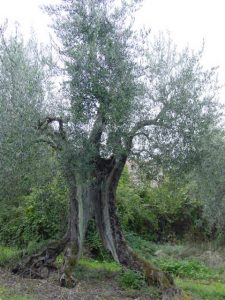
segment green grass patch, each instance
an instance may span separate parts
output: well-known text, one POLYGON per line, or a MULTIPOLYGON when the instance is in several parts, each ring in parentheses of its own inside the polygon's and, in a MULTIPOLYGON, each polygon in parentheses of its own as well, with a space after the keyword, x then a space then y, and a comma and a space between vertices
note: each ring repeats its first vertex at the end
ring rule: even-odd
POLYGON ((198 281, 194 280, 177 278, 176 280, 176 284, 185 291, 192 294, 192 295, 194 299, 209 300, 224 300, 225 298, 225 284, 223 283, 218 282, 198 281))
POLYGON ((34 253, 39 251, 41 249, 46 245, 46 241, 42 242, 38 242, 40 243, 35 242, 31 242, 29 243, 27 248, 25 249, 21 249, 14 247, 9 247, 1 245, 0 246, 0 267, 11 267, 21 260, 22 255, 30 255, 34 253))
POLYGON ((78 280, 92 280, 97 282, 100 281, 104 281, 104 279, 108 278, 112 278, 119 274, 121 270, 121 266, 115 262, 101 261, 94 260, 90 259, 82 258, 79 262, 74 271, 75 275, 78 280))
POLYGON ((140 294, 141 295, 145 298, 145 296, 149 297, 151 295, 152 299, 161 299, 160 294, 160 292, 158 288, 154 286, 147 286, 147 284, 145 280, 144 274, 140 272, 131 270, 122 270, 116 278, 118 283, 119 287, 125 291, 127 296, 129 296, 135 299, 139 299, 140 294))
POLYGON ((21 256, 21 250, 17 249, 19 248, 14 248, 10 247, 0 246, 0 267, 11 266, 19 260, 21 256))
POLYGON ((84 258, 79 261, 79 265, 84 267, 87 268, 97 270, 104 270, 110 272, 119 272, 121 270, 121 266, 115 262, 101 261, 94 260, 88 259, 84 259, 84 258))

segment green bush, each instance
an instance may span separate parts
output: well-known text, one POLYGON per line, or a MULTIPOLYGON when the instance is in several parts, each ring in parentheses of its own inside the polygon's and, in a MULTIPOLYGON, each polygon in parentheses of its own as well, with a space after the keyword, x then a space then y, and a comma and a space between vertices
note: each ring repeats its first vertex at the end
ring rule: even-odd
POLYGON ((122 224, 126 231, 132 231, 137 233, 147 239, 158 242, 165 241, 169 241, 173 242, 177 238, 182 238, 188 235, 191 237, 199 232, 203 233, 206 228, 204 222, 200 222, 202 215, 202 204, 198 201, 189 197, 187 188, 184 183, 182 184, 171 178, 165 177, 164 181, 157 187, 153 188, 147 185, 141 187, 135 186, 131 180, 130 180, 128 171, 126 167, 118 186, 117 196, 118 210, 119 217, 122 224))
POLYGON ((179 261, 181 260, 175 260, 168 258, 162 259, 153 259, 153 262, 163 270, 169 272, 173 273, 173 275, 181 277, 185 277, 194 279, 210 279, 208 278, 216 279, 216 278, 218 274, 217 274, 211 270, 202 263, 198 261, 194 260, 185 260, 179 261))
POLYGON ((140 272, 130 270, 126 270, 121 272, 118 278, 118 282, 121 288, 126 289, 140 289, 144 286, 146 285, 145 279, 143 274, 140 272))
POLYGON ((143 256, 147 259, 151 259, 154 254, 158 249, 158 246, 154 243, 150 241, 146 240, 142 238, 138 235, 132 232, 126 232, 125 235, 127 240, 129 244, 132 248, 133 249, 142 256, 143 256))
POLYGON ((52 179, 52 181, 48 183, 43 187, 39 188, 34 188, 28 195, 18 198, 18 206, 14 206, 10 207, 10 205, 0 213, 0 243, 8 245, 16 245, 22 247, 26 246, 30 241, 34 241, 38 242, 44 240, 59 238, 63 235, 66 229, 67 209, 68 196, 67 195, 67 188, 61 176, 59 175, 52 179))

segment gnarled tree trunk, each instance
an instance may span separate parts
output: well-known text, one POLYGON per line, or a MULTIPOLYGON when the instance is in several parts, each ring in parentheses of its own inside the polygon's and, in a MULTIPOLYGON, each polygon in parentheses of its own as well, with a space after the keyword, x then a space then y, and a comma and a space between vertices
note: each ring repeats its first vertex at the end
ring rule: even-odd
MULTIPOLYGON (((114 259, 125 267, 143 272, 149 285, 156 285, 163 291, 164 299, 189 299, 187 298, 182 298, 180 290, 175 287, 173 279, 171 275, 158 269, 147 261, 137 255, 128 245, 121 230, 116 212, 116 193, 117 185, 126 161, 126 156, 123 154, 117 162, 113 157, 109 159, 96 158, 94 172, 91 173, 86 180, 82 180, 67 169, 65 175, 68 181, 70 196, 70 210, 68 216, 68 229, 64 238, 60 241, 54 242, 53 246, 49 245, 41 252, 32 256, 16 269, 13 270, 23 276, 28 276, 34 278, 43 278, 42 274, 45 269, 49 270, 53 267, 53 263, 58 255, 64 251, 64 262, 60 279, 61 286, 68 287, 72 287, 76 284, 73 275, 74 269, 81 255, 88 222, 93 216, 95 220, 97 228, 104 245, 111 253, 114 259)), ((48 271, 44 272, 48 275, 48 271)))
POLYGON ((96 195, 94 203, 94 213, 98 230, 105 246, 111 253, 114 259, 125 267, 138 271, 140 271, 144 273, 146 280, 149 285, 156 285, 163 291, 164 299, 173 299, 173 297, 180 297, 181 293, 180 290, 175 287, 172 276, 168 273, 162 271, 151 264, 147 261, 140 257, 131 249, 127 243, 121 230, 116 212, 116 191, 119 180, 126 161, 126 156, 124 155, 117 162, 112 159, 111 164, 106 160, 101 159, 100 165, 101 169, 97 170, 97 178, 96 195))

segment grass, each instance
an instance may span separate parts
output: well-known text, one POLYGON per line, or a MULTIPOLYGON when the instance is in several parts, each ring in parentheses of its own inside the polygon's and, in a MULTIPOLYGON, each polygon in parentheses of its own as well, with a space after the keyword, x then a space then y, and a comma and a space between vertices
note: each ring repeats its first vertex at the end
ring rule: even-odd
POLYGON ((155 287, 147 287, 143 274, 129 270, 123 270, 121 266, 117 263, 113 261, 100 261, 86 258, 82 258, 79 262, 75 272, 75 276, 79 281, 79 279, 84 280, 91 280, 96 282, 104 282, 104 280, 110 278, 116 281, 122 290, 126 291, 126 295, 128 296, 137 298, 140 293, 144 295, 153 295, 155 300, 159 299, 159 290, 155 287))
POLYGON ((146 286, 146 284, 144 276, 141 272, 135 272, 131 270, 127 270, 127 271, 120 272, 118 279, 119 286, 124 289, 136 289, 140 290, 141 288, 146 286))
POLYGON ((79 280, 91 280, 96 282, 111 278, 115 278, 121 270, 121 266, 115 262, 99 261, 90 259, 82 258, 79 262, 78 266, 76 268, 74 276, 79 280))
POLYGON ((168 258, 154 258, 153 257, 152 262, 160 268, 165 271, 170 272, 175 276, 177 277, 188 278, 196 279, 220 281, 224 281, 225 283, 225 272, 222 271, 224 270, 218 270, 212 269, 208 267, 204 264, 203 263, 196 260, 180 260, 168 258))
POLYGON ((177 278, 176 280, 176 284, 185 291, 191 294, 194 299, 198 300, 224 300, 225 298, 225 284, 223 283, 218 282, 200 281, 193 280, 187 279, 183 279, 177 278))
POLYGON ((0 286, 0 300, 31 300, 35 298, 26 297, 28 296, 16 295, 14 293, 14 295, 6 289, 4 288, 2 288, 0 286))
POLYGON ((43 247, 46 245, 46 241, 40 243, 34 242, 30 242, 27 248, 28 249, 23 250, 15 247, 0 246, 0 267, 11 267, 15 265, 21 258, 23 254, 30 255, 38 251, 43 247))
MULTIPOLYGON (((170 244, 155 244, 149 241, 143 240, 139 237, 133 234, 128 234, 127 238, 132 248, 134 248, 136 252, 143 256, 165 271, 171 272, 175 278, 177 286, 181 288, 188 293, 191 294, 194 300, 225 300, 225 269, 219 265, 211 266, 201 261, 201 255, 205 250, 212 249, 209 245, 202 245, 199 248, 199 245, 181 244, 174 245, 170 244), (156 256, 155 254, 159 249, 161 252, 161 256, 156 256)), ((221 253, 225 262, 225 253, 221 253)))
POLYGON ((79 265, 84 267, 87 268, 97 270, 104 270, 108 272, 117 272, 121 271, 121 266, 117 263, 113 261, 111 262, 105 261, 101 262, 96 260, 86 259, 82 259, 79 261, 79 265))
MULTIPOLYGON (((220 266, 211 266, 201 261, 200 256, 203 250, 195 246, 185 245, 173 245, 169 244, 159 245, 142 239, 133 234, 129 234, 128 239, 130 244, 135 251, 149 260, 162 269, 172 273, 175 278, 176 285, 192 296, 194 300, 225 300, 225 269, 220 266), (162 251, 163 255, 154 255, 158 250, 162 251)), ((157 289, 153 288, 148 288, 145 284, 143 275, 138 272, 129 271, 124 271, 119 264, 111 261, 100 261, 86 258, 82 258, 75 270, 75 275, 78 280, 90 280, 97 284, 101 283, 108 279, 116 280, 119 286, 129 294, 132 295, 132 291, 138 290, 140 294, 154 294, 156 299, 158 299, 157 293, 157 289)), ((0 266, 5 266, 18 260, 22 252, 16 248, 0 247, 0 266)), ((0 300, 27 300, 31 298, 15 295, 11 295, 4 290, 0 289, 0 300)), ((60 255, 57 260, 57 265, 61 267, 63 259, 60 255)), ((33 252, 32 248, 36 248, 36 244, 31 246, 28 252, 33 252)), ((225 262, 225 255, 223 255, 224 260, 225 262)))

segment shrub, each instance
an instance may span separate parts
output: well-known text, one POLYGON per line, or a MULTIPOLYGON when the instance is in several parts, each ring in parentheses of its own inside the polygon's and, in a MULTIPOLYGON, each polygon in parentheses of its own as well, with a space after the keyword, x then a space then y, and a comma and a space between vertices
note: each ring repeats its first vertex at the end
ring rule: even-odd
POLYGON ((130 270, 126 270, 121 272, 118 279, 118 282, 121 288, 126 289, 140 289, 144 286, 146 285, 144 275, 140 272, 130 270))
POLYGON ((98 259, 102 261, 111 259, 111 257, 110 253, 106 251, 105 247, 104 247, 96 228, 96 226, 94 220, 91 220, 88 225, 88 226, 85 243, 85 248, 88 249, 89 255, 93 256, 96 259, 98 259))
POLYGON ((0 213, 0 242, 7 245, 17 245, 24 248, 30 241, 34 241, 38 242, 44 240, 52 239, 61 237, 64 233, 66 228, 67 204, 68 200, 67 193, 67 188, 65 183, 60 175, 58 175, 50 182, 43 187, 39 188, 34 188, 29 195, 26 195, 17 200, 18 206, 14 206, 10 207, 10 205, 0 213))
POLYGON ((167 259, 155 259, 153 260, 155 264, 159 266, 162 270, 173 273, 173 275, 181 277, 185 277, 199 279, 206 279, 213 278, 217 277, 217 274, 213 272, 202 263, 198 261, 192 260, 181 260, 183 261, 168 259, 170 258, 165 258, 167 259))
POLYGON ((127 170, 126 168, 118 186, 117 197, 119 218, 125 230, 135 232, 147 239, 158 242, 159 241, 169 241, 173 242, 177 238, 182 238, 188 234, 191 236, 199 232, 203 235, 204 229, 206 228, 204 222, 199 222, 202 216, 202 204, 198 201, 189 197, 187 189, 184 182, 182 184, 171 178, 165 176, 163 183, 160 184, 159 187, 153 188, 146 184, 145 186, 139 187, 135 186, 131 181, 127 170))

